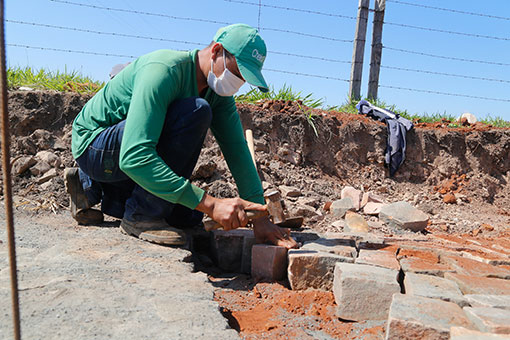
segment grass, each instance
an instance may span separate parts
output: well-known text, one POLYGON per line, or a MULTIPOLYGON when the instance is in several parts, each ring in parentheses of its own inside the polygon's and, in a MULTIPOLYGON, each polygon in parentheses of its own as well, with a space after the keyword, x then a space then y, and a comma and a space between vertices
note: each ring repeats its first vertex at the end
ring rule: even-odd
POLYGON ((9 67, 7 70, 7 81, 9 89, 15 89, 21 87, 27 87, 35 89, 49 89, 59 91, 69 91, 81 93, 95 93, 106 84, 103 82, 95 81, 88 77, 82 75, 76 71, 69 71, 65 68, 64 72, 57 71, 53 72, 48 70, 42 69, 37 70, 30 67, 9 67))
MULTIPOLYGON (((71 91, 81 93, 95 93, 101 89, 105 84, 105 82, 96 81, 86 76, 77 71, 68 71, 66 67, 63 72, 46 70, 42 68, 37 70, 30 67, 8 67, 7 72, 8 89, 15 89, 21 87, 27 87, 35 89, 49 89, 59 91, 71 91)), ((324 99, 315 99, 312 93, 304 95, 299 91, 295 91, 291 86, 284 84, 282 88, 278 90, 271 88, 269 92, 264 93, 255 88, 252 89, 246 93, 236 96, 236 101, 244 103, 255 103, 265 100, 278 100, 300 102, 299 106, 305 116, 315 130, 313 123, 314 118, 311 112, 310 108, 321 108, 327 110, 331 110, 354 114, 359 114, 355 106, 358 101, 352 101, 348 97, 343 105, 331 107, 324 107, 324 99)), ((423 114, 410 113, 406 110, 399 109, 394 105, 389 105, 383 101, 379 100, 368 100, 374 105, 388 109, 410 120, 428 123, 432 123, 447 120, 451 121, 449 127, 459 127, 456 123, 456 116, 445 113, 423 114)), ((489 115, 480 122, 487 124, 497 127, 510 127, 510 122, 496 116, 489 115)))

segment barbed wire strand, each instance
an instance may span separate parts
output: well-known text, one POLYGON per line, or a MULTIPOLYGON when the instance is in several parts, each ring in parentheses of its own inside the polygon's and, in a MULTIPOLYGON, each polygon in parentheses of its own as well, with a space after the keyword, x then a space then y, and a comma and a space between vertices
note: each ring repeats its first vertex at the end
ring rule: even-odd
MULTIPOLYGON (((234 23, 206 19, 187 17, 174 16, 170 15, 157 13, 134 10, 93 5, 81 3, 74 2, 65 0, 48 0, 50 1, 63 4, 104 10, 111 11, 116 11, 134 14, 153 16, 167 18, 177 20, 192 21, 210 23, 224 25, 229 25, 234 23)), ((260 27, 261 30, 273 31, 280 32, 302 36, 333 41, 348 43, 352 43, 353 40, 338 39, 325 36, 317 35, 310 34, 302 32, 288 30, 284 30, 275 28, 270 28, 260 27)))
POLYGON ((410 72, 423 73, 429 74, 446 76, 462 78, 468 79, 479 80, 497 82, 506 83, 510 83, 510 81, 506 80, 490 78, 472 76, 448 73, 439 72, 426 70, 413 69, 398 67, 391 66, 381 65, 381 68, 410 72))
MULTIPOLYGON (((60 52, 84 54, 100 56, 136 58, 135 56, 127 55, 116 54, 95 52, 53 48, 24 45, 20 44, 14 44, 10 43, 6 46, 43 50, 54 51, 60 52)), ((494 98, 452 93, 435 91, 409 88, 385 85, 379 85, 379 87, 410 91, 427 93, 444 95, 462 97, 495 101, 506 102, 510 102, 510 99, 500 99, 494 98)), ((264 68, 264 71, 276 72, 281 73, 302 76, 313 77, 322 79, 335 80, 346 82, 350 82, 350 80, 340 78, 325 76, 281 70, 266 68, 264 68)))
POLYGON ((64 49, 47 47, 33 46, 20 44, 8 43, 7 46, 23 48, 43 50, 62 52, 71 53, 86 54, 90 55, 103 56, 114 57, 133 58, 133 59, 137 58, 136 56, 119 54, 107 53, 87 51, 64 49))
POLYGON ((491 98, 489 97, 476 96, 463 94, 444 92, 428 90, 409 88, 395 86, 387 85, 379 85, 380 88, 387 88, 400 90, 404 90, 414 92, 419 92, 426 93, 443 95, 459 97, 464 97, 469 98, 486 100, 504 102, 510 102, 510 99, 491 98))
POLYGON ((486 14, 466 11, 457 10, 455 9, 443 8, 426 5, 419 4, 415 3, 411 3, 403 1, 395 0, 387 0, 385 1, 403 5, 404 5, 417 7, 430 9, 443 11, 455 13, 459 14, 463 14, 475 16, 485 17, 495 19, 505 20, 510 21, 510 17, 504 17, 486 14))
POLYGON ((203 45, 207 45, 206 43, 202 43, 171 39, 161 38, 146 36, 134 35, 121 33, 100 31, 70 27, 38 23, 13 20, 6 19, 5 21, 11 23, 27 25, 57 29, 73 31, 87 33, 102 35, 108 35, 122 37, 159 41, 180 43, 184 44, 203 45))
POLYGON ((258 7, 259 5, 258 10, 258 31, 260 31, 260 27, 261 11, 262 4, 261 1, 263 0, 259 0, 258 7))
MULTIPOLYGON (((478 34, 461 32, 456 31, 452 31, 427 27, 417 26, 406 24, 383 21, 385 25, 391 25, 396 26, 421 30, 435 32, 457 35, 472 37, 504 41, 510 41, 510 37, 501 37, 478 34)), ((56 1, 52 0, 50 1, 56 1)))
POLYGON ((418 51, 414 51, 410 50, 395 48, 387 46, 383 46, 384 49, 400 52, 431 57, 450 60, 468 62, 475 63, 479 63, 492 65, 505 66, 510 66, 510 63, 504 63, 491 61, 487 61, 474 59, 470 59, 462 58, 447 56, 432 54, 427 53, 418 51))
MULTIPOLYGON (((316 11, 296 8, 287 7, 265 4, 261 4, 261 6, 269 8, 279 9, 283 10, 299 12, 318 15, 348 19, 356 20, 358 18, 357 17, 338 14, 334 14, 330 13, 316 11)), ((246 1, 236 0, 224 0, 224 1, 232 3, 236 3, 256 6, 260 6, 260 4, 255 3, 246 1)))
MULTIPOLYGON (((65 30, 102 35, 107 35, 131 38, 150 40, 179 43, 191 45, 198 45, 207 46, 207 43, 203 43, 180 40, 162 38, 146 36, 135 35, 112 32, 97 31, 88 29, 83 29, 79 28, 62 26, 52 25, 40 23, 29 22, 14 20, 6 20, 6 22, 17 24, 21 24, 25 25, 48 28, 65 30)), ((269 53, 288 56, 324 61, 328 62, 341 63, 352 63, 348 61, 305 55, 269 50, 269 53)))

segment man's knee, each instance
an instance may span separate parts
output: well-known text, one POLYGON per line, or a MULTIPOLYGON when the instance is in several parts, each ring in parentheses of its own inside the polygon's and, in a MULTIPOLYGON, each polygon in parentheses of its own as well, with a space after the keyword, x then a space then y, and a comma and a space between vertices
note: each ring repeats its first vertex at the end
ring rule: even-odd
POLYGON ((201 124, 203 126, 207 128, 210 126, 212 119, 212 110, 210 104, 204 99, 199 97, 195 99, 196 110, 195 108, 195 117, 201 124))

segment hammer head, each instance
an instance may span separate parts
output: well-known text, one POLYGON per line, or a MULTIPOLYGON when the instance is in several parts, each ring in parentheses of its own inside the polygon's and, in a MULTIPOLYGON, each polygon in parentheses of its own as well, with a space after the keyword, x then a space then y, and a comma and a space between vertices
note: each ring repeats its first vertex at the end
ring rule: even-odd
POLYGON ((265 197, 267 208, 269 214, 272 218, 274 224, 276 224, 284 222, 285 220, 283 208, 281 204, 281 197, 279 192, 277 191, 273 191, 265 195, 265 197))

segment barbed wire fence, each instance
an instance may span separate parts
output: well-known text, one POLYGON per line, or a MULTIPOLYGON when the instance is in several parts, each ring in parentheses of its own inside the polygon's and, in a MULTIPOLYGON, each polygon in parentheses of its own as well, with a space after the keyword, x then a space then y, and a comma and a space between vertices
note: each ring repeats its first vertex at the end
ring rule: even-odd
MULTIPOLYGON (((270 31, 339 43, 354 43, 353 56, 351 61, 324 57, 320 55, 308 55, 270 49, 268 53, 323 62, 351 65, 351 79, 275 68, 264 68, 265 71, 344 82, 350 83, 349 95, 350 99, 359 99, 362 80, 363 59, 369 13, 374 13, 374 24, 370 68, 368 98, 377 99, 377 92, 379 88, 447 96, 451 96, 503 102, 510 102, 509 98, 497 98, 464 93, 458 93, 383 84, 379 84, 379 72, 380 68, 396 71, 428 74, 434 76, 448 77, 508 84, 510 80, 479 76, 396 66, 381 63, 381 55, 383 50, 404 54, 449 61, 481 64, 507 68, 510 63, 493 60, 472 59, 432 53, 428 51, 418 51, 395 46, 387 46, 382 43, 382 27, 386 25, 415 30, 468 37, 474 39, 485 39, 501 41, 510 41, 510 37, 454 31, 388 21, 383 20, 387 2, 400 6, 423 8, 450 13, 454 15, 479 16, 492 20, 510 21, 508 17, 499 16, 425 5, 398 0, 374 0, 374 9, 369 8, 370 0, 359 0, 358 15, 354 16, 281 6, 264 3, 260 0, 254 2, 241 0, 224 0, 222 1, 253 7, 257 10, 257 26, 260 31, 270 31), (261 8, 320 16, 356 21, 357 26, 355 39, 342 39, 334 37, 261 25, 261 8)), ((37 22, 7 19, 6 22, 13 24, 105 36, 176 43, 198 46, 207 46, 208 42, 191 41, 117 32, 109 32, 92 29, 48 24, 37 22)), ((48 0, 63 5, 82 7, 102 11, 157 17, 172 20, 207 23, 221 25, 228 25, 233 23, 196 17, 185 17, 130 9, 96 5, 66 0, 48 0)), ((109 57, 118 57, 136 59, 134 55, 72 49, 65 49, 48 46, 37 46, 18 42, 6 44, 8 47, 109 57)))

